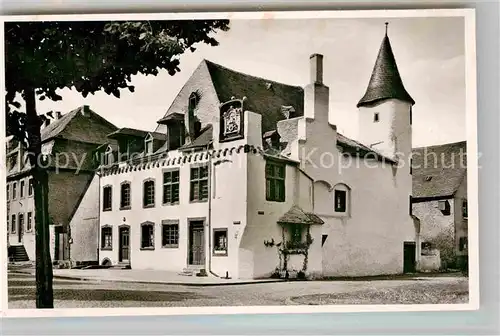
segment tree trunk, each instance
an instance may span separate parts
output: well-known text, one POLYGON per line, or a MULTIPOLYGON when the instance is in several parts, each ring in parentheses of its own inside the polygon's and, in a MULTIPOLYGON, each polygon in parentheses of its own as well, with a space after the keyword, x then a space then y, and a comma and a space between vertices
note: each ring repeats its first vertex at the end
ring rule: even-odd
POLYGON ((34 89, 26 89, 24 93, 26 105, 27 123, 26 127, 28 136, 28 158, 32 169, 35 209, 35 228, 36 250, 36 308, 53 308, 53 275, 51 258, 50 253, 50 245, 48 201, 48 174, 46 169, 41 167, 40 163, 42 162, 41 147, 40 119, 37 114, 36 107, 35 93, 34 89))

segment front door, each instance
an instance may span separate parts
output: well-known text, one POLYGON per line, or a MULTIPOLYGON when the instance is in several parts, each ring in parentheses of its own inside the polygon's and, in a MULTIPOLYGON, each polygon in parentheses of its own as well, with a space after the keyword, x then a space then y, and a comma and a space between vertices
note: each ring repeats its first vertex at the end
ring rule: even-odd
POLYGON ((415 242, 404 242, 404 259, 403 272, 406 273, 415 273, 416 269, 416 246, 415 242))
POLYGON ((22 243, 23 239, 24 227, 24 222, 23 217, 20 216, 19 220, 18 235, 18 243, 22 243))
POLYGON ((127 227, 121 227, 119 230, 119 262, 129 262, 130 258, 129 239, 129 228, 127 227))
POLYGON ((205 261, 204 252, 204 221, 190 221, 189 239, 190 243, 189 248, 189 265, 204 265, 205 261))

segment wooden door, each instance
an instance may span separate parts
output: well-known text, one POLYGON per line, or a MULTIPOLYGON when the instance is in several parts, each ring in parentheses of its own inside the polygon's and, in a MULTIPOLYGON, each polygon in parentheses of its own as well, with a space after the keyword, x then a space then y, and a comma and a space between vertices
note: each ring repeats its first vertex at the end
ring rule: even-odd
POLYGON ((119 229, 119 262, 128 262, 130 259, 130 254, 129 239, 130 237, 129 232, 129 228, 127 227, 123 227, 119 229))
POLYGON ((204 253, 204 223, 200 221, 190 222, 190 242, 189 265, 204 265, 205 260, 204 253))

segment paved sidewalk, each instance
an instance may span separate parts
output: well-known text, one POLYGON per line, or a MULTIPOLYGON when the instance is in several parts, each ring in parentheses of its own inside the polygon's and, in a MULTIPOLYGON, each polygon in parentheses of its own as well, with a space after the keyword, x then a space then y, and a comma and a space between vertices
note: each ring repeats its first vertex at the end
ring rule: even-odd
MULTIPOLYGON (((98 269, 53 269, 54 278, 80 280, 86 281, 109 282, 126 282, 175 285, 196 286, 242 285, 247 284, 282 282, 282 279, 226 279, 213 276, 202 277, 181 275, 175 272, 154 270, 98 269)), ((36 274, 33 268, 28 269, 16 270, 13 272, 29 274, 36 274)))

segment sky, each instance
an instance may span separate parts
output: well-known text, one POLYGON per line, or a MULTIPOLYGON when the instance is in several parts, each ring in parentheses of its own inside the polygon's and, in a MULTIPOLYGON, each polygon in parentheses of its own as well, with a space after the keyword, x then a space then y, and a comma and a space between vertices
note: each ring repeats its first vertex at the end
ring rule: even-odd
POLYGON ((295 19, 231 20, 229 31, 217 33, 215 37, 221 43, 217 47, 199 45, 194 53, 188 52, 180 57, 181 72, 172 77, 163 71, 157 76, 132 76, 135 93, 123 91, 119 99, 101 92, 84 98, 75 91, 67 89, 59 91, 63 98, 61 102, 41 101, 37 103, 37 111, 44 112, 51 110, 65 113, 81 105, 86 105, 119 127, 130 127, 154 131, 157 121, 162 117, 181 88, 202 60, 206 59, 238 71, 287 84, 305 86, 310 82, 309 56, 314 53, 324 54, 324 82, 330 89, 330 123, 337 125, 339 132, 357 139, 357 103, 364 93, 385 31, 384 22, 389 22, 388 33, 402 79, 407 90, 416 102, 413 111, 413 147, 446 143, 465 140, 465 70, 464 19, 459 17, 433 17, 431 18, 295 19))

